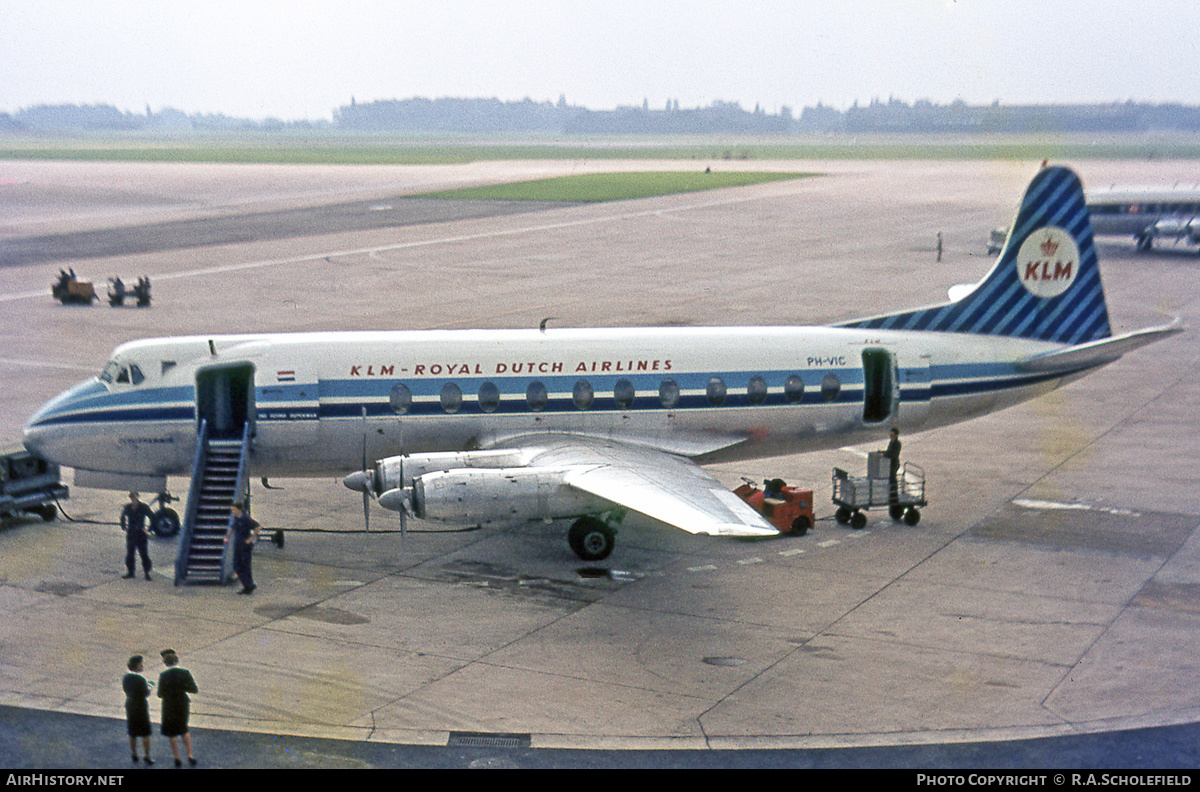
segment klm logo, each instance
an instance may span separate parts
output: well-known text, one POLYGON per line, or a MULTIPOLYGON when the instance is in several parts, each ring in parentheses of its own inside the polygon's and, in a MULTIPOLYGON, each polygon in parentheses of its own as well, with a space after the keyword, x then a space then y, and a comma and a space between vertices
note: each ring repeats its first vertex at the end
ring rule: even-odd
POLYGON ((1079 262, 1079 250, 1070 234, 1061 228, 1047 226, 1031 234, 1022 244, 1016 260, 1017 276, 1024 287, 1032 294, 1040 298, 1048 298, 1060 295, 1070 287, 1077 274, 1079 262))

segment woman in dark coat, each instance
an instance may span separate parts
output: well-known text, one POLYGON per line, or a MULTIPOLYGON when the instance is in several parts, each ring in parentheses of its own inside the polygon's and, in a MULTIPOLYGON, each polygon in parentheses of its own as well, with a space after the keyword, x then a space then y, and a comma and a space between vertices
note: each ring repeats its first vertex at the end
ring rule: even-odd
POLYGON ((149 684, 142 675, 143 667, 143 657, 138 654, 129 659, 127 666, 130 672, 124 676, 122 684, 126 697, 127 728, 129 737, 132 762, 136 763, 138 759, 137 746, 137 738, 142 738, 144 760, 147 766, 155 764, 150 756, 151 733, 152 733, 148 704, 149 684))
POLYGON ((194 766, 198 763, 194 757, 188 726, 190 703, 188 693, 197 693, 198 689, 190 672, 177 666, 179 661, 175 652, 169 649, 162 652, 163 661, 167 668, 160 676, 158 687, 158 697, 162 699, 162 710, 161 733, 168 738, 177 767, 181 765, 178 741, 182 736, 189 763, 194 766))

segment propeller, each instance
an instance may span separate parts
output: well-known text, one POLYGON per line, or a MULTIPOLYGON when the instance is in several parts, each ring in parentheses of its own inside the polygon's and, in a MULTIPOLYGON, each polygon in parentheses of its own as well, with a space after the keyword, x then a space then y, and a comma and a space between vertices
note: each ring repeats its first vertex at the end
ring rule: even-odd
POLYGON ((410 513, 412 500, 412 487, 406 488, 395 488, 381 494, 378 499, 381 507, 398 512, 401 530, 401 546, 403 547, 406 534, 407 519, 410 513))
POLYGON ((407 519, 410 514, 415 516, 412 507, 413 488, 395 488, 379 494, 385 474, 375 466, 368 464, 367 449, 367 413, 365 405, 362 410, 363 428, 361 469, 346 476, 342 483, 348 488, 362 493, 364 523, 368 533, 370 529, 369 520, 371 498, 376 498, 381 506, 399 513, 402 548, 406 537, 407 519))
POLYGON ((375 491, 375 474, 373 470, 364 467, 364 469, 347 475, 343 480, 343 484, 349 489, 362 493, 364 516, 364 521, 369 532, 369 502, 375 491))
POLYGON ((367 412, 365 404, 362 408, 363 435, 362 440, 362 469, 363 479, 361 488, 365 531, 370 532, 369 517, 370 512, 369 501, 375 488, 373 471, 368 467, 367 460, 367 412))
MULTIPOLYGON (((415 516, 412 507, 412 487, 391 489, 379 495, 376 499, 381 507, 399 514, 402 546, 406 536, 408 516, 415 516)), ((349 489, 363 493, 364 513, 364 520, 369 519, 369 498, 374 497, 377 490, 375 469, 363 467, 364 469, 347 475, 343 480, 343 484, 349 489)))

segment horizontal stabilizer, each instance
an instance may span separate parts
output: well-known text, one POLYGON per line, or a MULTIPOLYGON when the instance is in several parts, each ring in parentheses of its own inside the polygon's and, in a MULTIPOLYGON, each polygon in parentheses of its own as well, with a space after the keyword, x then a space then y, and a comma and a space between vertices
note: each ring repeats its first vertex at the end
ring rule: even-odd
POLYGON ((1178 318, 1169 325, 1143 329, 1126 334, 1037 355, 1020 362, 1017 366, 1024 371, 1037 372, 1076 371, 1105 365, 1114 361, 1128 352, 1183 331, 1182 321, 1178 318))

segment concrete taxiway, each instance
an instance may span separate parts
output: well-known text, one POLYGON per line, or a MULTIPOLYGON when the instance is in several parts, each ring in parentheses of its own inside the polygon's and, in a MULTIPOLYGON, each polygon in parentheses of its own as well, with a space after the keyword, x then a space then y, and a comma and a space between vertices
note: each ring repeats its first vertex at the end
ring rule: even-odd
MULTIPOLYGON (((747 543, 627 525, 607 562, 587 567, 574 558, 558 526, 449 532, 418 522, 401 543, 393 515, 376 510, 364 535, 361 502, 336 479, 279 481, 253 488, 255 517, 287 532, 284 548, 262 543, 255 556, 259 591, 242 598, 231 588, 171 585, 174 543, 154 540, 155 580, 123 580, 122 493, 75 489, 60 522, 8 521, 0 533, 0 704, 74 714, 119 716, 125 659, 173 646, 199 682, 192 710, 195 727, 438 746, 464 739, 514 739, 536 748, 772 748, 964 742, 1097 732, 1200 721, 1200 641, 1200 431, 1199 339, 1194 331, 1157 343, 1042 399, 958 426, 903 438, 905 458, 926 468, 931 503, 915 528, 876 515, 862 532, 831 521, 830 470, 865 467, 865 447, 717 467, 726 483, 777 476, 816 490, 818 525, 808 536, 747 543)), ((0 267, 0 439, 17 442, 23 422, 41 402, 100 368, 114 345, 137 337, 215 332, 458 327, 573 326, 821 323, 940 301, 950 285, 975 281, 988 270, 987 232, 1009 220, 1037 162, 712 162, 713 167, 785 168, 824 175, 755 187, 338 232, 318 223, 285 237, 0 267), (88 279, 152 277, 152 308, 66 308, 50 301, 49 282, 67 264, 88 279)), ((27 207, 0 225, 0 247, 33 237, 359 202, 364 212, 428 189, 594 168, 698 167, 695 163, 487 163, 443 167, 321 168, 0 162, 0 200, 27 207)), ((1200 316, 1200 257, 1174 248, 1137 256, 1130 241, 1101 240, 1101 265, 1115 332, 1200 316)), ((1071 162, 1088 185, 1172 182, 1198 172, 1199 162, 1071 162)))

